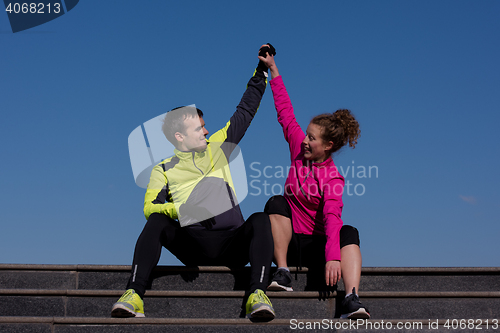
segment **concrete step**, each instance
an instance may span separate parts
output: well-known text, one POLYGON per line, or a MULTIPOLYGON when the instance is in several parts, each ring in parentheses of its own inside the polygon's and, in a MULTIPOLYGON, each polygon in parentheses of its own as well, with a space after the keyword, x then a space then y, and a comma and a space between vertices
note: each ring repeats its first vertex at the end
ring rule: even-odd
POLYGON ((5 333, 93 333, 97 332, 116 333, 140 333, 163 332, 243 332, 281 332, 290 331, 290 322, 285 320, 275 320, 268 323, 253 323, 245 319, 191 319, 187 318, 175 319, 154 319, 144 318, 138 319, 134 318, 130 319, 98 318, 81 318, 55 317, 51 318, 43 317, 0 317, 0 332, 5 333))
MULTIPOLYGON (((359 290, 366 291, 500 291, 500 267, 482 267, 480 268, 363 268, 359 290)), ((131 266, 76 265, 0 265, 0 288, 5 289, 77 289, 100 290, 123 290, 128 280, 131 266)), ((154 278, 151 290, 211 290, 216 291, 245 290, 248 283, 249 268, 235 269, 230 269, 226 267, 205 267, 161 266, 153 271, 154 278)), ((314 283, 316 274, 306 268, 299 270, 290 268, 294 277, 293 286, 295 291, 314 290, 322 289, 314 283)), ((343 290, 342 282, 338 286, 339 290, 343 290)))
MULTIPOLYGON (((500 292, 360 292, 360 297, 374 318, 385 319, 399 318, 408 319, 426 318, 431 319, 452 318, 500 318, 500 292)), ((96 290, 31 290, 1 289, 0 294, 0 313, 5 316, 17 316, 102 317, 109 317, 111 307, 122 294, 118 291, 96 290)), ((148 291, 145 296, 145 308, 146 316, 154 318, 239 318, 244 291, 148 291)), ((334 318, 341 315, 335 311, 340 307, 339 302, 343 297, 337 297, 337 293, 305 292, 268 292, 269 297, 279 318, 296 318, 302 316, 313 319, 334 318)))
POLYGON ((448 332, 452 331, 465 332, 497 331, 499 325, 498 320, 484 319, 476 319, 471 322, 467 320, 406 320, 402 319, 384 320, 362 320, 354 321, 334 319, 314 320, 304 319, 290 320, 276 319, 267 323, 253 323, 244 319, 190 319, 186 318, 176 319, 150 319, 146 318, 138 319, 88 318, 49 317, 0 317, 0 331, 4 333, 87 333, 103 332, 110 333, 130 333, 173 332, 289 332, 295 330, 311 332, 325 331, 348 332, 396 332, 423 332, 448 332))
MULTIPOLYGON (((109 318, 111 307, 122 294, 130 271, 130 266, 72 265, 0 265, 0 332, 146 332, 207 331, 220 332, 273 331, 290 330, 299 317, 305 323, 319 323, 325 320, 337 321, 339 305, 345 294, 341 283, 337 289, 326 290, 309 281, 314 280, 314 272, 306 268, 299 271, 291 270, 298 278, 293 281, 295 292, 268 292, 278 317, 269 324, 255 324, 246 319, 239 319, 242 299, 248 282, 249 268, 160 266, 155 271, 152 285, 145 295, 146 319, 121 319, 109 318)), ((363 303, 369 308, 374 322, 380 325, 372 331, 383 332, 382 321, 411 323, 450 319, 473 319, 479 324, 479 320, 489 321, 491 330, 500 316, 500 268, 363 268, 359 295, 363 303)), ((355 331, 351 326, 336 331, 355 331)), ((438 331, 450 331, 442 325, 438 331)), ((424 327, 414 330, 419 332, 426 331, 424 327)), ((428 331, 437 332, 432 327, 428 331)), ((394 327, 387 330, 393 332, 394 327)))

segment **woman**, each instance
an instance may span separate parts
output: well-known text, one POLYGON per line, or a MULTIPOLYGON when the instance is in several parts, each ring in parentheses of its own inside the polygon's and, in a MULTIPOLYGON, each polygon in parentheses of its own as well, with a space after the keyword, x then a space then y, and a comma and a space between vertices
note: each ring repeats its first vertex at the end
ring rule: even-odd
POLYGON ((296 121, 291 103, 273 56, 258 57, 268 66, 271 72, 271 85, 279 121, 283 128, 285 138, 289 144, 292 165, 285 184, 285 192, 283 196, 274 196, 267 202, 265 211, 270 217, 275 248, 274 255, 278 269, 268 290, 284 290, 291 291, 291 275, 288 269, 289 261, 298 259, 299 263, 312 267, 323 267, 326 286, 334 286, 343 277, 346 292, 350 291, 342 302, 341 318, 370 318, 367 308, 361 304, 356 292, 359 288, 362 261, 359 246, 359 235, 355 227, 344 226, 341 219, 344 179, 338 172, 331 155, 347 144, 354 148, 360 135, 359 124, 349 110, 339 110, 332 114, 325 114, 314 117, 309 125, 305 134, 296 121))

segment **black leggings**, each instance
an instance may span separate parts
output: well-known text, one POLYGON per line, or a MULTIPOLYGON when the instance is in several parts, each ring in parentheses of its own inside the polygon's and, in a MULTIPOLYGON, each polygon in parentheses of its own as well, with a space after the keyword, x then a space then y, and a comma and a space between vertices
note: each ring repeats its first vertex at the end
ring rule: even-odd
MULTIPOLYGON (((308 267, 317 266, 323 267, 326 262, 325 254, 326 236, 322 235, 313 235, 297 234, 293 231, 291 241, 288 248, 287 257, 287 262, 289 266, 301 266, 303 265, 308 267)), ((276 214, 284 216, 291 220, 292 216, 291 208, 285 198, 281 194, 270 198, 267 203, 264 210, 266 214, 276 214)), ((340 231, 340 248, 351 244, 360 245, 359 234, 358 230, 354 227, 347 225, 343 225, 340 231)))
POLYGON ((250 261, 251 267, 250 287, 247 293, 251 293, 256 289, 266 290, 268 284, 270 267, 272 262, 274 247, 270 222, 267 213, 256 213, 250 216, 244 224, 235 230, 216 230, 196 229, 187 227, 181 228, 178 222, 163 214, 153 213, 149 218, 137 241, 134 254, 131 276, 127 285, 127 289, 133 289, 143 298, 146 288, 150 281, 150 276, 160 257, 162 246, 172 252, 180 261, 189 266, 202 265, 220 265, 232 267, 244 266, 250 261))

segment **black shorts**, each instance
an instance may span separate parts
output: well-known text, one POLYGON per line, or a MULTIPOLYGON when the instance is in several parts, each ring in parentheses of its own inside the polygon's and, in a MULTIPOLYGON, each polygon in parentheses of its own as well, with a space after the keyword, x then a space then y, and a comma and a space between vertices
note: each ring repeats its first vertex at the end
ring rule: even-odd
MULTIPOLYGON (((288 249, 287 260, 289 266, 305 266, 324 265, 326 261, 325 254, 326 236, 322 235, 314 235, 298 234, 293 231, 291 241, 288 249)), ((270 215, 275 214, 285 216, 291 220, 292 216, 291 209, 286 199, 281 194, 270 198, 266 204, 264 212, 270 215)), ((340 248, 352 244, 360 246, 359 233, 356 228, 349 225, 343 225, 340 231, 340 248)))

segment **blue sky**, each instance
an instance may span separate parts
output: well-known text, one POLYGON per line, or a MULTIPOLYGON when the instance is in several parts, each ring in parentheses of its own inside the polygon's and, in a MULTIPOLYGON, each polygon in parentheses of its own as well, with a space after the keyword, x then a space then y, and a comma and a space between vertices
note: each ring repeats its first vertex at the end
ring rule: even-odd
MULTIPOLYGON (((292 100, 299 123, 305 128, 313 115, 349 107, 361 124, 361 137, 355 150, 346 148, 333 158, 346 173, 351 195, 344 193, 343 221, 360 229, 364 266, 500 266, 500 178, 499 174, 500 112, 500 1, 315 1, 311 4, 303 1, 107 1, 87 0, 53 21, 22 32, 12 33, 6 13, 0 15, 0 111, 0 155, 2 159, 0 178, 0 263, 48 264, 130 264, 136 240, 146 221, 142 212, 144 190, 135 184, 128 152, 127 137, 137 126, 177 106, 193 104, 204 110, 207 129, 212 133, 222 127, 232 114, 258 61, 257 52, 261 44, 271 42, 277 48, 276 60, 292 100), (358 173, 371 167, 371 174, 358 173)), ((262 210, 273 188, 277 192, 286 180, 274 172, 288 166, 288 149, 277 121, 269 86, 257 115, 241 144, 249 182, 255 180, 241 206, 245 217, 262 210), (257 175, 266 167, 268 177, 257 175)), ((180 263, 164 249, 160 264, 180 263)))

